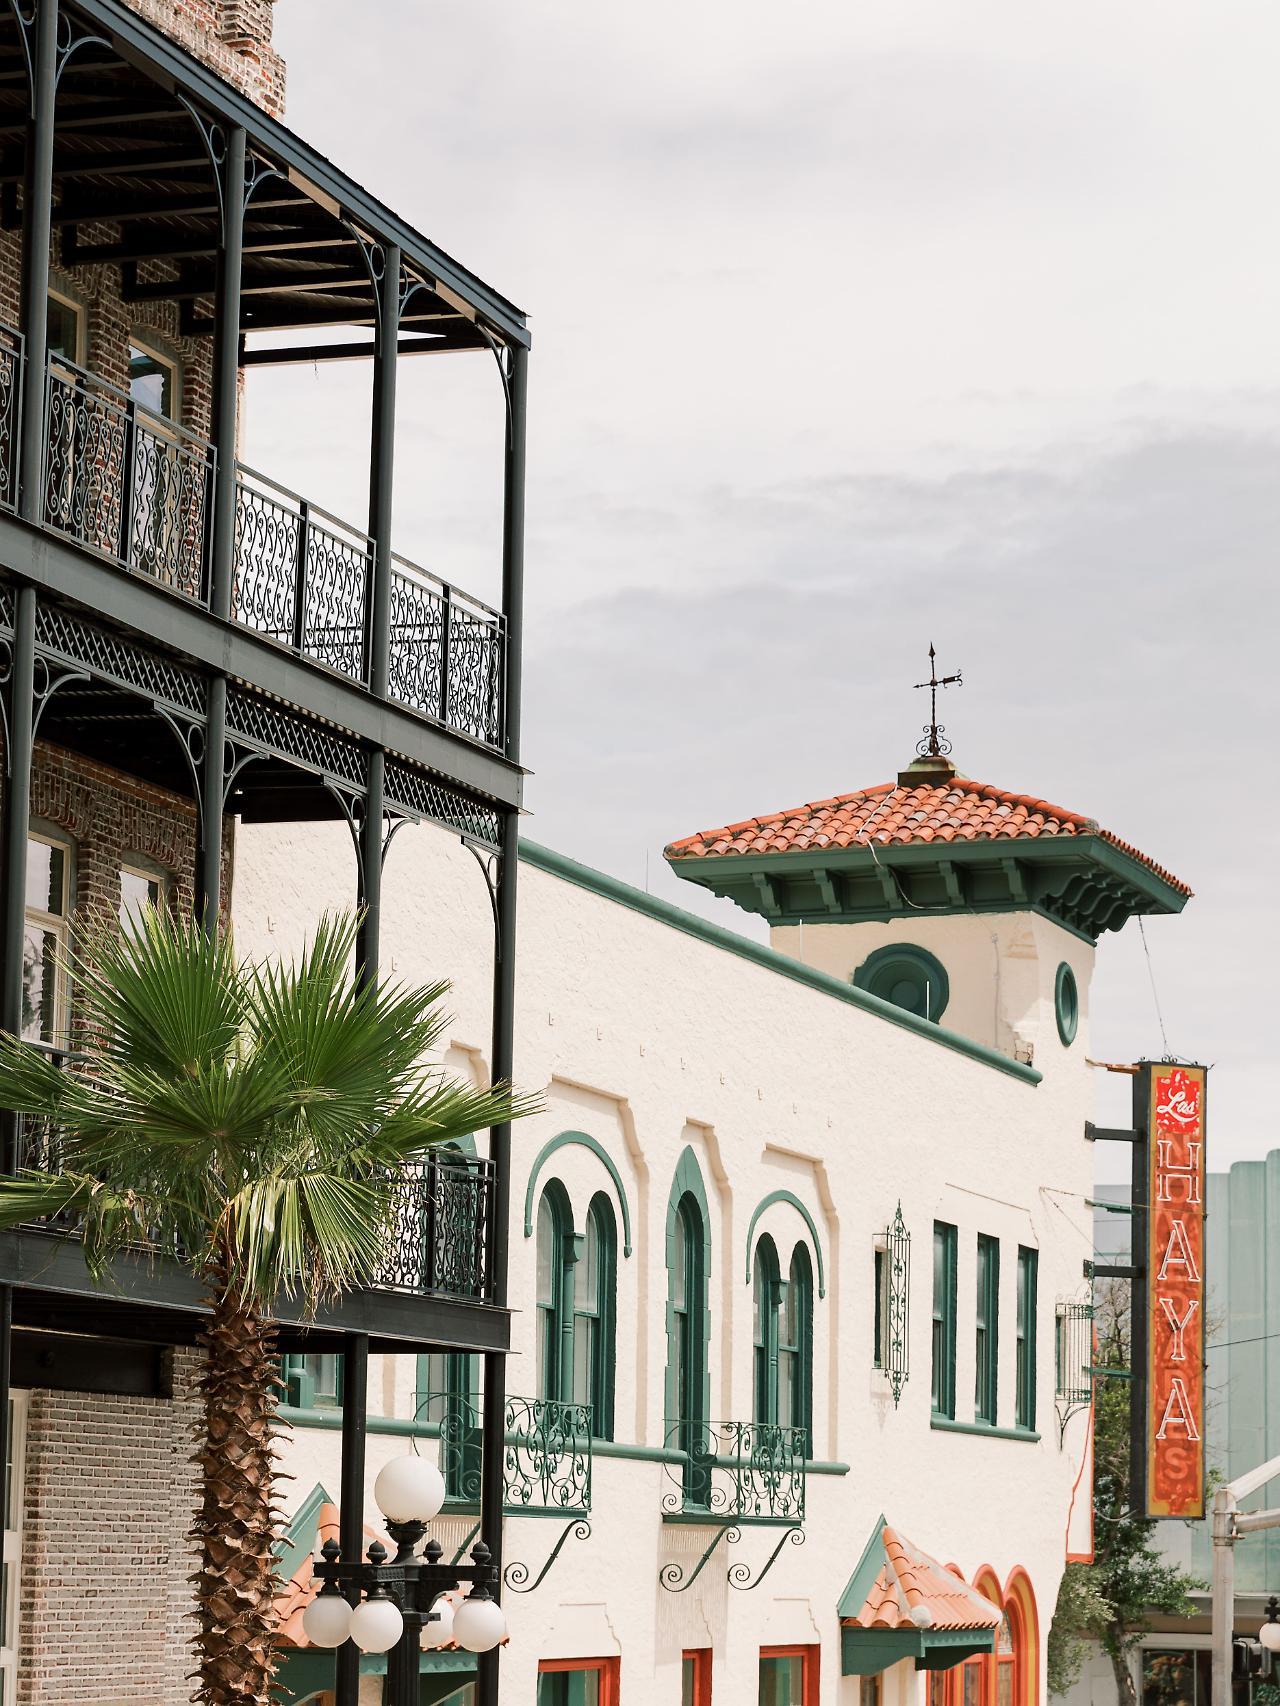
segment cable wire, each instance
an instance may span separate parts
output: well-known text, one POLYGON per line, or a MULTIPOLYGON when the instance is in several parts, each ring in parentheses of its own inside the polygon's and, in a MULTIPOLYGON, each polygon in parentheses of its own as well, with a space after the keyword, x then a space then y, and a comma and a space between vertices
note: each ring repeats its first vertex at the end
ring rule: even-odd
POLYGON ((1146 937, 1143 917, 1138 915, 1138 924, 1148 971, 1155 1008, 1160 1030, 1165 1058, 1168 1058, 1170 1053, 1156 982, 1153 965, 1146 937))

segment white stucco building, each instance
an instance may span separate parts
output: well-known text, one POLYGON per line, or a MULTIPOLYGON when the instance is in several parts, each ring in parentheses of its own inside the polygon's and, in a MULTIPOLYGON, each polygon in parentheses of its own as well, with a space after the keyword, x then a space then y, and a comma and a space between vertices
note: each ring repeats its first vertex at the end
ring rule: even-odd
MULTIPOLYGON (((886 1706, 1012 1706, 1044 1699, 1044 1640, 1065 1559, 1090 1550, 1089 1420, 1064 1314, 1088 1295, 1083 1263, 1092 1255, 1088 1007, 1095 937, 1138 911, 1178 911, 1186 888, 1088 819, 957 777, 945 760, 927 760, 886 786, 698 836, 667 849, 674 868, 769 918, 773 946, 758 945, 529 843, 521 864, 516 1080, 545 1104, 516 1127, 509 1253, 516 1336, 509 1372, 508 1572, 502 1699, 534 1705, 835 1706, 878 1699, 886 1706)), ((400 978, 454 980, 447 1067, 483 1083, 490 1015, 481 872, 457 837, 426 825, 402 829, 385 866, 384 935, 400 978)), ((369 1475, 406 1448, 440 1456, 456 1498, 432 1529, 450 1557, 472 1534, 474 1372, 467 1357, 384 1358, 371 1379, 369 1475)), ((293 953, 321 905, 350 903, 350 847, 343 828, 318 824, 303 840, 270 826, 243 828, 236 848, 235 921, 241 952, 293 953)), ((302 1566, 337 1490, 339 1388, 326 1358, 296 1364, 289 1438, 291 1567, 302 1566)), ((464 1654, 443 1653, 426 1662, 423 1699, 468 1699, 464 1654)), ((323 1697, 328 1655, 297 1650, 282 1677, 295 1700, 323 1697)))

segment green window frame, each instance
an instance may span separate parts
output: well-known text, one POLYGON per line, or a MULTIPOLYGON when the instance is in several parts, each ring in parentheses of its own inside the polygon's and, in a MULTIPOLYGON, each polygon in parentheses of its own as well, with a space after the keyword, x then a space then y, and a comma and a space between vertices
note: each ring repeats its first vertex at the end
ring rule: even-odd
POLYGON ((980 1233, 977 1238, 975 1336, 975 1420, 994 1426, 997 1422, 998 1404, 998 1371, 999 1241, 994 1237, 980 1233))
POLYGON ((1015 1388, 1015 1425, 1033 1432, 1036 1424, 1036 1397, 1038 1297, 1038 1250, 1019 1245, 1017 1256, 1017 1298, 1015 1388))
POLYGON ((612 1439, 614 1423, 614 1373, 616 1358, 616 1298, 617 1228, 611 1201, 602 1193, 595 1194, 589 1205, 581 1258, 568 1275, 573 1288, 572 1363, 573 1402, 591 1406, 591 1430, 594 1438, 612 1439))
POLYGON ((705 1506, 710 1492, 705 1437, 709 1325, 706 1301, 707 1261, 707 1234, 700 1204, 692 1191, 685 1191, 676 1203, 673 1221, 669 1293, 670 1322, 668 1384, 672 1412, 668 1417, 669 1444, 686 1453, 683 1475, 686 1504, 705 1506))
POLYGON ((285 1354, 281 1360, 281 1372, 285 1403, 290 1407, 302 1409, 341 1408, 343 1395, 343 1359, 340 1353, 285 1354))
POLYGON ((780 1306, 783 1289, 775 1243, 766 1234, 756 1244, 753 1267, 753 1420, 760 1425, 775 1425, 779 1418, 779 1372, 780 1306))
POLYGON ((807 1247, 800 1243, 795 1246, 779 1314, 778 1369, 778 1418, 779 1424, 804 1432, 804 1456, 812 1456, 812 1370, 813 1282, 812 1265, 807 1247))
POLYGON ((540 1399, 561 1402, 569 1399, 573 1372, 572 1333, 573 1329, 572 1224, 568 1196, 558 1181, 551 1181, 544 1190, 538 1206, 536 1248, 536 1373, 537 1395, 540 1399))
POLYGON ((958 1233, 954 1225, 935 1220, 933 1231, 932 1381, 932 1409, 935 1416, 955 1420, 956 1400, 956 1309, 958 1233))
POLYGON ((482 1464, 480 1368, 476 1353, 435 1350, 417 1356, 415 1378, 415 1421, 441 1429, 442 1446, 439 1464, 445 1479, 448 1503, 471 1502, 479 1497, 482 1464))

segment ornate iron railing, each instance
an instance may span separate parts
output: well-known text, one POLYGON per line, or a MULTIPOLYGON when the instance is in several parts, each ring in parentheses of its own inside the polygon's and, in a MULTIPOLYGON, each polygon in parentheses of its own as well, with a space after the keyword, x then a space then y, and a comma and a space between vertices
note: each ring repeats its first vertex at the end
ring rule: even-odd
POLYGON ((662 1496, 664 1513, 715 1517, 734 1522, 784 1522, 796 1525, 804 1520, 808 1430, 763 1423, 682 1421, 668 1427, 667 1447, 682 1454, 682 1462, 667 1466, 667 1477, 676 1484, 662 1496))
POLYGON ((18 497, 22 375, 25 358, 24 340, 20 332, 0 322, 0 510, 16 511, 18 497))
POLYGON ((392 574, 390 620, 390 695, 446 725, 490 745, 500 744, 502 731, 502 688, 506 624, 499 613, 397 555, 392 574))
POLYGON ((896 1409, 909 1376, 909 1313, 911 1236, 906 1228, 900 1201, 893 1220, 877 1244, 876 1257, 879 1266, 877 1308, 878 1365, 887 1378, 896 1409))
POLYGON ((232 602, 232 619, 290 646, 302 655, 361 682, 367 680, 366 636, 373 549, 367 535, 240 463, 237 470, 235 578, 232 602))
POLYGON ((1092 1300, 1062 1300, 1057 1305, 1055 1321, 1055 1396, 1060 1405, 1076 1406, 1089 1403, 1092 1397, 1093 1335, 1094 1310, 1092 1300))
POLYGON ((43 511, 47 525, 136 572, 146 574, 190 598, 205 603, 215 455, 213 446, 139 404, 129 394, 75 364, 56 358, 48 369, 43 511))
MULTIPOLYGON (((504 1506, 508 1514, 562 1514, 567 1517, 590 1515, 592 1491, 592 1406, 546 1399, 508 1396, 505 1411, 504 1446, 504 1506)), ((419 1406, 418 1419, 439 1428, 440 1448, 439 1465, 451 1503, 475 1503, 481 1492, 481 1418, 476 1403, 464 1394, 428 1394, 419 1406)))
POLYGON ((403 1170, 396 1178, 394 1223, 385 1257, 369 1278, 373 1288, 415 1294, 436 1293, 464 1299, 483 1300, 490 1295, 491 1281, 488 1258, 488 1233, 493 1210, 494 1170, 490 1160, 454 1160, 430 1157, 416 1168, 403 1170))

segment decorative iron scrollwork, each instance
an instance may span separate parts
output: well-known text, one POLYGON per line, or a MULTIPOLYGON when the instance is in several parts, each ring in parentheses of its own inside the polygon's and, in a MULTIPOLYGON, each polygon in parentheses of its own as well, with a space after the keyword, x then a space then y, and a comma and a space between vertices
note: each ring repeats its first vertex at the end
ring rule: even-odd
POLYGON ((882 1330, 883 1337, 881 1367, 889 1383, 895 1408, 899 1405, 902 1392, 909 1377, 909 1316, 911 1236, 905 1225, 900 1200, 894 1218, 883 1237, 886 1293, 882 1330))
POLYGON ((529 1584, 530 1567, 522 1561, 516 1560, 507 1565, 503 1573, 503 1584, 513 1592, 528 1593, 535 1591, 553 1567, 570 1535, 580 1540, 589 1539, 591 1532, 590 1523, 584 1519, 577 1519, 567 1524, 558 1537, 556 1543, 535 1579, 529 1584))
POLYGON ((728 1568, 727 1575, 729 1585, 740 1591, 750 1591, 759 1585, 768 1574, 786 1544, 801 1545, 805 1542, 805 1530, 798 1525, 785 1530, 760 1570, 755 1573, 745 1561, 737 1561, 728 1568))
POLYGON ((487 1249, 494 1188, 494 1165, 488 1160, 444 1160, 432 1155, 419 1165, 399 1171, 393 1178, 395 1201, 386 1254, 368 1277, 372 1288, 420 1294, 431 1293, 480 1300, 488 1298, 491 1288, 487 1249))
POLYGON ((1055 1314, 1055 1403, 1061 1442, 1070 1416, 1091 1403, 1093 1394, 1094 1332, 1094 1308, 1091 1287, 1089 1297, 1058 1301, 1055 1314))
POLYGON ((683 1455, 680 1465, 667 1465, 667 1476, 677 1484, 662 1497, 662 1509, 668 1514, 712 1515, 739 1522, 804 1521, 808 1430, 754 1422, 676 1423, 669 1431, 667 1445, 683 1455))

